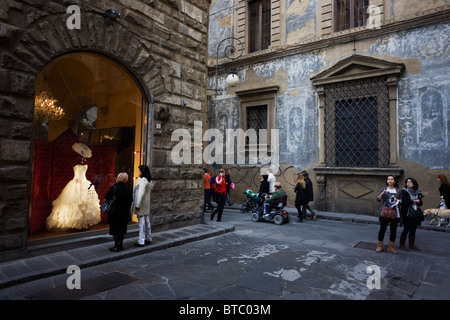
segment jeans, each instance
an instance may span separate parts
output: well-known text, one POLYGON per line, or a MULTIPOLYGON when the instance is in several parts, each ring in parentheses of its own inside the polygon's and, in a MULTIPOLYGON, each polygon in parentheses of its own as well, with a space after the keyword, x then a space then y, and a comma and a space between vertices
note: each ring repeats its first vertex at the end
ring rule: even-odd
POLYGON ((138 240, 137 242, 142 245, 144 244, 146 240, 151 242, 152 238, 151 233, 150 216, 148 215, 138 215, 139 229, 139 235, 138 240))
POLYGON ((397 217, 396 219, 392 221, 388 221, 384 219, 381 218, 379 219, 380 223, 380 229, 378 235, 378 241, 383 241, 384 239, 385 233, 387 229, 387 226, 390 222, 390 240, 391 242, 395 242, 396 238, 396 235, 397 225, 399 221, 399 220, 397 217))
POLYGON ((227 191, 226 196, 226 201, 227 201, 230 206, 232 203, 230 199, 230 193, 231 192, 227 191))

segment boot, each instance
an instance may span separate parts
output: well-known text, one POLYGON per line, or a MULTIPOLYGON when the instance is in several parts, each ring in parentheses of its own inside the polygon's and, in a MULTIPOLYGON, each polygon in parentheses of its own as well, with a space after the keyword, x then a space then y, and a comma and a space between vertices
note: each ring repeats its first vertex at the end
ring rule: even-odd
POLYGON ((119 240, 118 236, 114 236, 114 247, 109 248, 109 251, 116 252, 120 251, 119 250, 118 247, 119 249, 119 240))
POLYGON ((400 239, 399 249, 407 251, 408 251, 410 250, 406 247, 405 243, 406 241, 406 237, 401 236, 400 239))
POLYGON ((397 254, 398 252, 397 250, 396 252, 395 246, 395 242, 389 241, 389 245, 388 252, 392 253, 393 254, 397 254))
POLYGON ((379 253, 383 251, 383 241, 378 241, 377 244, 376 252, 379 253))
POLYGON ((409 236, 409 248, 417 251, 421 251, 420 250, 417 246, 414 245, 415 240, 415 236, 409 236))
POLYGON ((122 236, 119 236, 118 243, 118 251, 122 251, 124 249, 123 245, 124 235, 120 235, 122 236))

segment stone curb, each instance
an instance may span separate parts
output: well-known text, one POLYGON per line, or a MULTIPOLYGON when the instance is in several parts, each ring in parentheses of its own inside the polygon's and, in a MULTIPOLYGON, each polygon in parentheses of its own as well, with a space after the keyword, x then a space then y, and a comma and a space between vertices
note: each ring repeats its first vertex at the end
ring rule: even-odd
POLYGON ((10 261, 0 263, 0 289, 2 289, 32 281, 66 273, 69 265, 76 265, 81 269, 116 261, 156 251, 163 250, 188 243, 205 239, 234 231, 234 225, 224 224, 220 226, 204 224, 199 224, 182 228, 159 232, 153 234, 153 239, 160 238, 171 237, 169 239, 158 242, 154 240, 152 244, 141 247, 134 247, 135 238, 124 240, 124 244, 125 250, 118 252, 111 252, 107 249, 112 246, 110 242, 94 245, 88 248, 81 248, 65 251, 61 251, 47 255, 43 255, 10 261), (76 256, 77 253, 88 255, 90 251, 92 257, 77 261, 76 256), (36 270, 35 265, 48 265, 46 267, 36 270), (6 275, 14 272, 18 273, 15 275, 6 275), (21 272, 24 270, 28 272, 21 272))

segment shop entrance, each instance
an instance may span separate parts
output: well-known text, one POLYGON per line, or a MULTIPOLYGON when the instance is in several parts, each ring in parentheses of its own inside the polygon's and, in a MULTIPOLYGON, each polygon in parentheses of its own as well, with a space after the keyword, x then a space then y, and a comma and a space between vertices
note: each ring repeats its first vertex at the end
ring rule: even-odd
POLYGON ((126 172, 129 177, 128 185, 131 189, 139 175, 138 165, 145 163, 146 124, 148 105, 136 82, 127 71, 110 59, 97 54, 81 52, 63 55, 53 60, 41 71, 36 80, 36 94, 33 133, 34 147, 33 154, 31 200, 29 222, 29 240, 47 237, 53 237, 71 233, 108 228, 107 217, 99 208, 99 204, 103 203, 105 194, 114 183, 115 178, 119 172, 126 172))

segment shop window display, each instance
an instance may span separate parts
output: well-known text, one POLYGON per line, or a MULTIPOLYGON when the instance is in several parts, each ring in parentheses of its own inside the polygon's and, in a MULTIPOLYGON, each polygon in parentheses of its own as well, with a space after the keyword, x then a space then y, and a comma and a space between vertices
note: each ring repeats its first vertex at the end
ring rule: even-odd
MULTIPOLYGON (((49 97, 54 97, 62 116, 55 117, 47 116, 44 109, 35 108, 34 144, 32 190, 32 203, 30 209, 29 231, 30 239, 52 236, 83 230, 91 230, 108 227, 106 214, 101 211, 100 206, 108 189, 114 184, 114 178, 118 172, 126 172, 131 176, 138 176, 138 167, 142 162, 143 157, 142 148, 144 100, 138 87, 126 71, 111 60, 91 53, 71 53, 54 60, 42 70, 37 79, 36 86, 37 98, 42 91, 47 92, 49 97)), ((134 180, 130 179, 129 184, 132 189, 134 180)))

